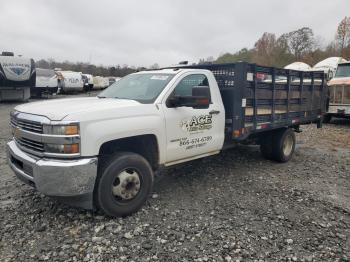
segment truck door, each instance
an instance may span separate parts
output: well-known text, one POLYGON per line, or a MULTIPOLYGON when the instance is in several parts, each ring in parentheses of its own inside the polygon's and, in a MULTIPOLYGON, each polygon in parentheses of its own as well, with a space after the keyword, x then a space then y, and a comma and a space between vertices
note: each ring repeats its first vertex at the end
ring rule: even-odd
MULTIPOLYGON (((224 110, 220 94, 216 85, 217 93, 213 92, 213 88, 209 85, 208 76, 204 74, 195 74, 187 73, 176 83, 174 88, 171 93, 166 99, 170 99, 174 95, 188 96, 192 95, 192 88, 195 86, 209 86, 211 95, 211 102, 208 108, 204 108, 198 109, 190 107, 169 107, 166 102, 162 104, 164 112, 166 124, 167 154, 166 163, 184 160, 188 158, 199 156, 205 154, 213 154, 218 152, 222 147, 224 139, 224 110)), ((214 76, 211 81, 215 81, 214 76)))

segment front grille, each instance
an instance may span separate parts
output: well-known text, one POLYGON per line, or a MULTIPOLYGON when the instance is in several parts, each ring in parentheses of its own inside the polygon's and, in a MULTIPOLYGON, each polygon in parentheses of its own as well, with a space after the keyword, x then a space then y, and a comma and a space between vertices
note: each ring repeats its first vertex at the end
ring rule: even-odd
POLYGON ((25 138, 21 137, 23 138, 15 138, 15 140, 20 147, 34 151, 40 152, 44 152, 44 144, 40 142, 35 141, 25 138))
POLYGON ((48 119, 42 116, 35 115, 19 112, 15 112, 11 114, 11 125, 13 128, 13 133, 14 139, 16 143, 22 150, 35 155, 41 156, 44 151, 44 145, 39 138, 43 135, 43 124, 49 123, 48 119))
POLYGON ((27 120, 16 118, 15 116, 11 116, 11 123, 13 127, 18 127, 24 130, 36 133, 43 133, 43 126, 41 123, 27 120))

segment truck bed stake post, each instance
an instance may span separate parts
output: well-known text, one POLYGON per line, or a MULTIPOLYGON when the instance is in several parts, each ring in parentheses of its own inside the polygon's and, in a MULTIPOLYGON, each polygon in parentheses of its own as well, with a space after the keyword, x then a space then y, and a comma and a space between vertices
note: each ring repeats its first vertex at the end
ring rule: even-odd
POLYGON ((258 104, 257 97, 257 66, 258 65, 254 64, 253 71, 253 81, 254 79, 253 86, 254 97, 253 106, 253 130, 256 130, 257 126, 257 108, 258 104))
POLYGON ((300 73, 300 94, 299 113, 299 117, 300 119, 304 117, 305 117, 305 112, 301 109, 303 109, 303 85, 304 77, 304 73, 302 70, 300 73))
POLYGON ((287 121, 290 122, 291 122, 290 115, 289 117, 290 103, 290 97, 291 81, 290 70, 288 70, 286 71, 287 75, 287 102, 286 100, 287 106, 286 104, 287 108, 287 121))
POLYGON ((276 69, 274 68, 272 68, 272 73, 271 71, 272 77, 272 116, 271 123, 272 121, 272 126, 274 126, 275 122, 275 110, 276 94, 276 86, 275 82, 276 76, 276 69))
POLYGON ((242 100, 245 96, 245 90, 247 86, 247 63, 245 62, 239 62, 235 64, 234 82, 235 90, 233 93, 233 101, 234 101, 232 106, 233 110, 233 114, 232 115, 233 117, 232 130, 241 130, 242 127, 244 127, 245 108, 242 107, 242 100))

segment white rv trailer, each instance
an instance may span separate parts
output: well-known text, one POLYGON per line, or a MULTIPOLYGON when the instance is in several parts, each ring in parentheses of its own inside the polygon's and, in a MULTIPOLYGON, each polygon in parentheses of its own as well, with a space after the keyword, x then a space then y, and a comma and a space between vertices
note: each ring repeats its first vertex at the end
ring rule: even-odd
POLYGON ((62 75, 64 79, 64 82, 61 88, 63 92, 82 91, 83 91, 84 87, 84 83, 83 79, 82 74, 81 72, 65 71, 59 71, 62 75))
POLYGON ((57 72, 51 69, 48 69, 36 68, 36 86, 31 88, 31 96, 37 96, 41 97, 43 93, 44 94, 53 94, 58 92, 58 87, 59 89, 61 79, 57 72))
POLYGON ((327 79, 329 80, 333 78, 337 69, 339 63, 347 62, 348 61, 341 57, 330 57, 328 58, 323 60, 317 63, 312 69, 314 71, 324 71, 327 75, 327 79))
POLYGON ((301 71, 307 71, 311 70, 311 66, 303 62, 294 62, 284 67, 284 69, 296 70, 301 71))
POLYGON ((109 78, 107 77, 98 76, 94 76, 93 79, 93 88, 96 89, 103 89, 109 86, 109 78))
POLYGON ((19 57, 15 57, 12 52, 3 52, 0 55, 0 101, 9 101, 13 100, 26 101, 30 98, 30 88, 35 86, 36 76, 35 64, 33 59, 19 57))

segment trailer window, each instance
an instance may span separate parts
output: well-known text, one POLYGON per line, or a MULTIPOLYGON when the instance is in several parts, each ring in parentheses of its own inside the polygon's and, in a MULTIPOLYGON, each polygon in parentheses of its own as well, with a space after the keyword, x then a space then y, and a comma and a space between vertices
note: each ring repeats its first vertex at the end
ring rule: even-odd
POLYGON ((196 86, 209 86, 209 84, 208 80, 206 76, 201 74, 194 74, 185 77, 179 82, 175 89, 173 93, 173 95, 182 96, 191 96, 192 94, 192 88, 196 86))

